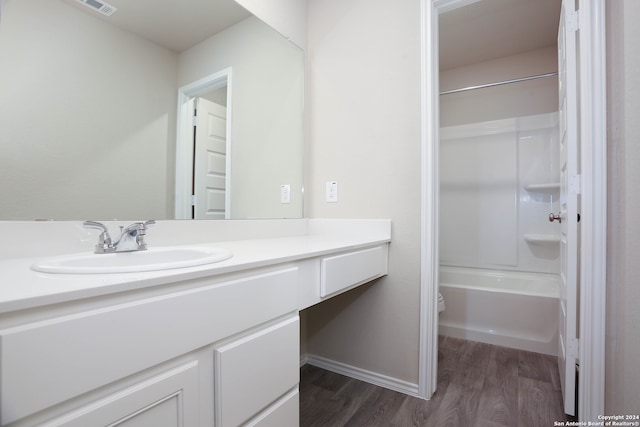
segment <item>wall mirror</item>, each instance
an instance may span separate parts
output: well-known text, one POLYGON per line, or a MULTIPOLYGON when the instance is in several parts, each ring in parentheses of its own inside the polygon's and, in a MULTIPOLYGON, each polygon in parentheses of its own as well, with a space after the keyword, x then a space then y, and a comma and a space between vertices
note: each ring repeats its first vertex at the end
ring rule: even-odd
POLYGON ((207 218, 302 218, 302 181, 304 56, 303 51, 232 0, 129 1, 119 0, 0 0, 0 149, 0 220, 79 220, 207 218), (193 115, 198 113, 196 106, 212 101, 225 107, 224 123, 207 116, 196 121, 207 138, 221 138, 216 148, 202 148, 196 137, 193 115), (209 182, 200 191, 194 186, 209 182), (198 203, 204 214, 197 215, 198 203), (222 130, 222 135, 210 134, 222 130))

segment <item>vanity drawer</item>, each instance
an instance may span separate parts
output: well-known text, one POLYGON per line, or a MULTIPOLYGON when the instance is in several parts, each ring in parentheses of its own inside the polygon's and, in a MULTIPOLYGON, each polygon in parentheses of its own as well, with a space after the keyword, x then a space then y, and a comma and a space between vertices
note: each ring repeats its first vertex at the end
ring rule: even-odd
POLYGON ((329 257, 322 258, 320 265, 320 297, 324 298, 330 295, 387 274, 387 259, 388 245, 377 246, 377 247, 351 252, 329 257))
POLYGON ((215 409, 216 427, 228 427, 241 425, 294 388, 299 383, 299 316, 293 317, 218 348, 214 352, 214 373, 216 389, 215 409))
POLYGON ((246 427, 273 427, 294 426, 298 426, 300 418, 299 413, 299 390, 296 388, 246 424, 246 427))
POLYGON ((0 424, 3 425, 173 358, 226 338, 297 310, 297 267, 290 267, 225 281, 204 280, 201 287, 69 315, 0 330, 0 424))

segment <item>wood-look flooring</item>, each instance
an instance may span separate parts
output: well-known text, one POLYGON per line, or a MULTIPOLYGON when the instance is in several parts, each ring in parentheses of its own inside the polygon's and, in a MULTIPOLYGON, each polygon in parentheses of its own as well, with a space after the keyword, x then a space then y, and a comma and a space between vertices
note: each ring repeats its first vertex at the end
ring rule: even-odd
POLYGON ((570 420, 564 413, 556 357, 481 343, 440 336, 439 340, 438 363, 438 388, 430 400, 422 400, 308 365, 301 367, 300 400, 300 427, 376 426, 499 427, 540 427, 553 426, 555 421, 570 420))

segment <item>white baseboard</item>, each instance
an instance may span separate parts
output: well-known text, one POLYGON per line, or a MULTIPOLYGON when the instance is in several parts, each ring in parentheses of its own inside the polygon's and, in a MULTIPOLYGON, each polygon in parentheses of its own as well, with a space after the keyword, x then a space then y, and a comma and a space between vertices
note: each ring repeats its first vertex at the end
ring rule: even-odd
POLYGON ((342 363, 322 357, 310 354, 304 354, 301 358, 301 366, 307 364, 324 369, 378 386, 416 397, 420 397, 419 392, 418 384, 412 383, 395 378, 342 363))
POLYGON ((302 367, 306 364, 308 363, 308 357, 307 353, 303 353, 305 354, 301 354, 300 359, 300 367, 302 367))

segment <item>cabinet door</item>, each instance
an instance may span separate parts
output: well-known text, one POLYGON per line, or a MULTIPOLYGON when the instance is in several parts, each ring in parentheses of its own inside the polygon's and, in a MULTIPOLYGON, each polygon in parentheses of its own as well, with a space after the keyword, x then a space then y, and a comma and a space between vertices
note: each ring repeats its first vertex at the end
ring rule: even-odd
POLYGON ((183 427, 198 426, 198 361, 193 361, 148 379, 44 424, 47 427, 61 426, 70 427, 103 426, 136 427, 183 427))
POLYGON ((215 415, 217 427, 228 427, 243 424, 294 388, 299 383, 299 317, 295 316, 215 349, 215 415))

